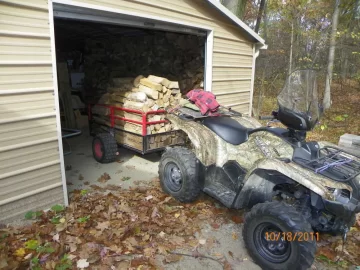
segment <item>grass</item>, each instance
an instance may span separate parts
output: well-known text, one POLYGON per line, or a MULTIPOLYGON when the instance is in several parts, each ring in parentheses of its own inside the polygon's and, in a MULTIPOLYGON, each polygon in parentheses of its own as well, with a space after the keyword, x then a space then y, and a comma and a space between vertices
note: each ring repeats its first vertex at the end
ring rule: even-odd
MULTIPOLYGON (((332 105, 324 114, 320 120, 318 125, 310 132, 308 132, 308 140, 319 141, 328 141, 337 144, 341 135, 348 133, 360 135, 360 90, 358 84, 354 81, 347 80, 346 82, 336 81, 332 82, 332 105)), ((269 115, 271 111, 277 109, 277 105, 276 96, 282 87, 280 86, 278 91, 276 90, 266 90, 262 99, 261 106, 260 115, 269 115)), ((253 106, 257 109, 258 99, 258 95, 256 90, 255 93, 253 106)), ((324 85, 320 84, 318 88, 319 93, 324 88, 324 85)), ((281 85, 280 81, 277 85, 281 85)), ((264 121, 263 124, 267 122, 264 121)))

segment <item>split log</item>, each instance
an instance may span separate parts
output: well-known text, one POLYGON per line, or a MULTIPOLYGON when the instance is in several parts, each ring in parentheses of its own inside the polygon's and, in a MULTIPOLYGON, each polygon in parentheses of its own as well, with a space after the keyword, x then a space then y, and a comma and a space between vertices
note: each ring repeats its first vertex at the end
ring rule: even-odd
POLYGON ((140 102, 130 101, 131 100, 126 100, 123 106, 125 108, 133 109, 135 110, 139 110, 145 112, 151 111, 150 110, 150 109, 148 105, 144 103, 140 102))
POLYGON ((146 86, 151 89, 158 91, 161 91, 163 87, 162 86, 161 84, 154 82, 146 78, 142 78, 141 80, 140 78, 140 84, 146 86))
POLYGON ((179 89, 179 85, 178 81, 171 81, 168 87, 168 88, 173 89, 179 89))
POLYGON ((149 74, 148 79, 154 82, 162 85, 166 87, 168 87, 170 83, 170 81, 169 80, 165 78, 152 75, 150 75, 149 74))
POLYGON ((163 108, 164 107, 164 103, 162 99, 161 101, 160 99, 156 101, 156 104, 160 107, 158 108, 163 108))
POLYGON ((140 92, 144 92, 147 96, 153 99, 157 100, 159 96, 159 92, 148 87, 140 84, 138 89, 139 89, 140 92))

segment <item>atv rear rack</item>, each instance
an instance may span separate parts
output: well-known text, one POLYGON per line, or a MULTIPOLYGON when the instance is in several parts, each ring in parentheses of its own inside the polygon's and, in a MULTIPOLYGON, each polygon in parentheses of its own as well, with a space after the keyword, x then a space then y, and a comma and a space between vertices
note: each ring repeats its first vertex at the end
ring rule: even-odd
POLYGON ((319 158, 308 161, 300 158, 295 158, 294 161, 302 166, 307 168, 317 173, 332 179, 336 181, 343 182, 349 181, 355 177, 360 174, 360 163, 352 158, 355 156, 339 148, 328 146, 318 149, 318 156, 319 158))

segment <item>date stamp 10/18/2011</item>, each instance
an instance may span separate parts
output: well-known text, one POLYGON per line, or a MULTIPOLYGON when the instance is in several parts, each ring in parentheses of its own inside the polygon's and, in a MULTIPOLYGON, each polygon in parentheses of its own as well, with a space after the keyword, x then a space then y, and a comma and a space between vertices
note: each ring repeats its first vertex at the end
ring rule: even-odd
POLYGON ((290 242, 295 241, 301 242, 306 241, 315 241, 313 240, 319 241, 319 233, 317 232, 265 232, 265 237, 267 241, 279 241, 281 240, 290 242))

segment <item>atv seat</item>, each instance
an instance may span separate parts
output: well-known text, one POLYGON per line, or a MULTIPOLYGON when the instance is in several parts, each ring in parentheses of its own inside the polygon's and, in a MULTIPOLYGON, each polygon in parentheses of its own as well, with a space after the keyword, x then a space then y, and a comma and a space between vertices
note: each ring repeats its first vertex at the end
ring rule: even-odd
POLYGON ((229 143, 234 145, 238 145, 247 141, 248 139, 248 129, 243 126, 235 120, 229 117, 225 116, 220 116, 216 117, 210 117, 206 118, 202 121, 203 125, 204 125, 215 133, 224 140, 229 143))

